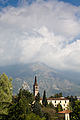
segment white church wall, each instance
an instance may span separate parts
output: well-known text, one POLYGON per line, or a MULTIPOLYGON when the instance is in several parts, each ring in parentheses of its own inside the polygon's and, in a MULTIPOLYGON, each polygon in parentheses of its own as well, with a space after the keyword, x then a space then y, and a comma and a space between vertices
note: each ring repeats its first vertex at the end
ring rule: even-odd
MULTIPOLYGON (((67 99, 63 99, 65 100, 58 99, 58 101, 55 97, 55 100, 53 100, 49 99, 51 100, 47 99, 48 104, 51 103, 55 106, 53 107, 58 107, 56 106, 60 103, 63 109, 63 110, 67 110, 67 108, 69 104, 69 100, 67 99)), ((41 105, 42 103, 42 98, 40 101, 41 105)))

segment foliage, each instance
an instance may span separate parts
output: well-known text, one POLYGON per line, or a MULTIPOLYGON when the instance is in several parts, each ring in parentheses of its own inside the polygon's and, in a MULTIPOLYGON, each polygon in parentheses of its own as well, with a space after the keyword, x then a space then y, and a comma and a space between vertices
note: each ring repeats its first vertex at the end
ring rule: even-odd
POLYGON ((48 103, 47 104, 46 92, 44 89, 43 97, 42 104, 46 107, 48 103))
POLYGON ((69 104, 67 106, 67 110, 73 111, 71 110, 73 110, 71 102, 69 102, 69 104))
POLYGON ((37 96, 35 98, 35 102, 40 102, 40 93, 38 92, 37 96))
POLYGON ((53 95, 55 96, 50 96, 50 98, 58 98, 63 96, 61 91, 60 93, 57 93, 53 95))
POLYGON ((41 106, 39 102, 35 102, 33 106, 33 111, 35 114, 40 116, 41 118, 42 116, 41 106))
POLYGON ((25 120, 25 116, 28 111, 29 113, 29 107, 28 103, 25 102, 27 101, 20 99, 18 103, 13 104, 9 109, 9 111, 8 120, 17 120, 15 119, 20 120, 25 120))
POLYGON ((4 115, 2 114, 7 115, 8 113, 8 109, 10 102, 11 104, 12 98, 12 79, 7 77, 7 76, 4 72, 1 76, 0 74, 0 114, 4 115))
POLYGON ((31 104, 33 103, 34 99, 33 94, 32 96, 32 92, 31 94, 28 90, 22 89, 21 88, 18 95, 18 99, 22 98, 20 97, 25 97, 27 101, 31 104))
POLYGON ((59 102, 56 109, 58 113, 59 112, 63 110, 61 104, 59 102))
POLYGON ((17 117, 17 120, 25 120, 26 118, 25 117, 27 113, 28 115, 31 111, 31 106, 30 102, 31 104, 33 100, 33 96, 29 91, 20 89, 18 96, 18 101, 17 99, 16 103, 14 103, 10 106, 9 111, 8 119, 11 120, 16 120, 17 117))
POLYGON ((45 117, 41 118, 37 115, 36 115, 33 113, 29 114, 26 115, 26 120, 45 120, 45 118, 43 118, 45 117))
POLYGON ((0 74, 0 102, 9 102, 9 104, 12 100, 12 79, 10 78, 9 80, 6 74, 4 72, 1 76, 0 74))
POLYGON ((76 100, 78 101, 75 101, 75 105, 73 109, 72 118, 72 120, 80 120, 80 101, 76 100))
POLYGON ((47 107, 43 107, 42 110, 46 119, 47 120, 57 120, 58 117, 55 110, 52 108, 47 107))
POLYGON ((70 103, 70 107, 73 108, 74 108, 75 104, 75 102, 77 99, 76 95, 75 97, 71 96, 67 96, 68 100, 69 98, 70 103))
POLYGON ((55 109, 54 104, 53 106, 52 102, 51 102, 46 106, 53 109, 55 109))

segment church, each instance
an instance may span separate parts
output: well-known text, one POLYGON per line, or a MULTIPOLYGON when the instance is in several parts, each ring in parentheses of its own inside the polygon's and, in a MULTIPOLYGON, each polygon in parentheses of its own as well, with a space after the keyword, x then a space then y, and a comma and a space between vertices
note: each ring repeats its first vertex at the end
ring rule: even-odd
MULTIPOLYGON (((67 108, 69 104, 69 99, 68 99, 64 97, 59 97, 61 98, 47 98, 48 105, 50 103, 51 103, 55 106, 53 107, 58 107, 56 106, 60 103, 63 109, 63 110, 67 110, 67 108)), ((39 87, 37 81, 37 77, 35 75, 35 79, 33 87, 33 95, 36 96, 37 95, 39 91, 39 87)), ((42 105, 42 98, 40 98, 40 102, 42 105)))

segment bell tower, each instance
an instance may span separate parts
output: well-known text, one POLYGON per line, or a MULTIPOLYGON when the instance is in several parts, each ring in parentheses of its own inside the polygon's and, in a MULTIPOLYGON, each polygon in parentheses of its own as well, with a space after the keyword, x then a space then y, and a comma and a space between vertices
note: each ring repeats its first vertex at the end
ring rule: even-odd
POLYGON ((36 96, 38 94, 39 90, 39 88, 37 82, 37 77, 35 75, 35 81, 33 87, 33 95, 36 96))

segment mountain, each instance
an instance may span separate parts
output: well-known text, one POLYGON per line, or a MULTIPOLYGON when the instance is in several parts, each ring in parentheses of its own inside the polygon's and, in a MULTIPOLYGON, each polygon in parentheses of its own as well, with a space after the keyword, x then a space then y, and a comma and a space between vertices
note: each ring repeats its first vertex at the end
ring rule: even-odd
POLYGON ((13 94, 19 93, 18 92, 21 87, 26 85, 26 83, 28 87, 31 91, 33 90, 34 76, 36 75, 38 80, 39 90, 42 97, 42 95, 44 90, 46 90, 47 94, 47 96, 50 96, 55 94, 56 93, 62 92, 64 96, 69 95, 80 95, 80 85, 79 85, 67 76, 65 74, 67 73, 63 72, 65 73, 56 70, 42 63, 29 63, 31 64, 26 64, 12 65, 1 67, 0 68, 0 73, 1 73, 5 72, 10 78, 10 75, 13 79, 13 94))

